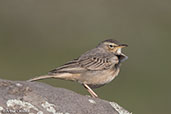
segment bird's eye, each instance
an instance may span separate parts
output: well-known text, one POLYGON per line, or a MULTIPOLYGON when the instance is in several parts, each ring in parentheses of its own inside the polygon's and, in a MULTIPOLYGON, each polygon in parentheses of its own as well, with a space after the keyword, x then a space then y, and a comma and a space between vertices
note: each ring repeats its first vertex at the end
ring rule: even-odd
POLYGON ((113 45, 109 45, 110 49, 111 48, 115 47, 113 45))

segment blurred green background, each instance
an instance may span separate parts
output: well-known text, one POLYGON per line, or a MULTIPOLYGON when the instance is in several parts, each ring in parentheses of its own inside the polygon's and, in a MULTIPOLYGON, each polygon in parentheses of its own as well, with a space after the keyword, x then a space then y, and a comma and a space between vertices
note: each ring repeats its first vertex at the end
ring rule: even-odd
MULTIPOLYGON (((77 57, 86 51, 94 47, 101 41, 108 38, 116 39, 123 43, 126 43, 130 46, 122 51, 129 56, 128 60, 122 64, 121 71, 118 77, 108 85, 95 90, 99 95, 103 99, 114 101, 135 114, 170 114, 171 98, 171 88, 170 62, 171 55, 170 51, 171 35, 171 0, 161 0, 83 0, 46 0, 1 0, 0 3, 0 78, 12 80, 26 80, 36 76, 45 74, 50 70, 64 63, 77 57)), ((88 94, 84 88, 78 84, 73 82, 51 79, 41 81, 57 87, 67 88, 81 94, 88 94)))

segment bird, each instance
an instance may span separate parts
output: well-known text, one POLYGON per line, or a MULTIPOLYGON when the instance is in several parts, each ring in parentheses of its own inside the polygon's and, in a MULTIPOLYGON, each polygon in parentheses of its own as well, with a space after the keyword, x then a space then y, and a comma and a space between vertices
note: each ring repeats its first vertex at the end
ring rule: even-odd
POLYGON ((127 56, 121 52, 122 48, 127 47, 129 46, 126 44, 122 44, 118 41, 113 39, 108 39, 101 42, 94 48, 88 51, 87 51, 80 56, 52 70, 45 75, 36 77, 29 80, 28 79, 29 82, 50 78, 61 79, 66 80, 75 81, 79 83, 85 87, 88 91, 92 97, 97 98, 98 96, 93 90, 93 89, 98 88, 107 84, 110 82, 119 74, 120 70, 121 63, 128 59, 128 56, 127 56))

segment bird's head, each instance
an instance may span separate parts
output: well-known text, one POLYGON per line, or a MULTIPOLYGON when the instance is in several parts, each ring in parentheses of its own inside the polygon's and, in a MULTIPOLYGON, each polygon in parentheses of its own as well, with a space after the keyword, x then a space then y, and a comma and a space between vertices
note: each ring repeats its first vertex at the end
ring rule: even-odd
POLYGON ((117 41, 112 39, 108 39, 108 40, 103 41, 96 47, 102 48, 109 52, 119 55, 122 53, 121 50, 123 48, 129 46, 126 44, 122 44, 117 41))

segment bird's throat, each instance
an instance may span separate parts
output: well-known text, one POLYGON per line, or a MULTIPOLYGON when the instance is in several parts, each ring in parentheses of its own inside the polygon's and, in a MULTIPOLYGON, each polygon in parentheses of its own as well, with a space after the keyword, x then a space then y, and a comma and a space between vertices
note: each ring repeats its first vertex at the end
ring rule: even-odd
POLYGON ((117 56, 119 60, 119 64, 123 62, 128 59, 128 57, 122 53, 118 55, 115 56, 117 56))

